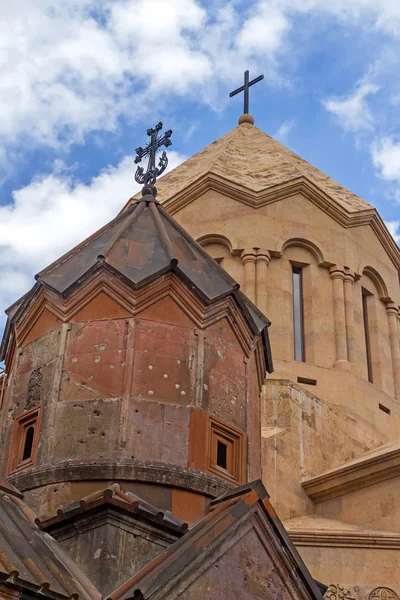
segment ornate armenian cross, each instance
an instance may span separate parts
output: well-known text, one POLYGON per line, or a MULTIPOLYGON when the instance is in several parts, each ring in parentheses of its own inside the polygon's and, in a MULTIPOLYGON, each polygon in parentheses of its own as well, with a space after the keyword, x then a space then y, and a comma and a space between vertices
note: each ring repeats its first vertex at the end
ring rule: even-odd
POLYGON ((143 167, 138 166, 135 175, 136 182, 145 186, 148 185, 154 185, 157 179, 165 170, 168 164, 168 159, 165 150, 162 154, 157 167, 156 168, 155 160, 157 151, 163 146, 167 147, 172 144, 170 138, 172 134, 172 130, 168 130, 162 137, 157 137, 162 128, 163 124, 159 122, 154 129, 147 129, 147 135, 151 138, 149 143, 144 147, 146 148, 138 147, 136 150, 137 155, 134 162, 137 164, 144 158, 149 157, 146 173, 143 167))
POLYGON ((229 94, 230 97, 232 97, 243 91, 244 93, 244 114, 249 114, 249 87, 264 79, 264 75, 261 75, 249 82, 249 72, 247 69, 244 73, 244 85, 229 94))

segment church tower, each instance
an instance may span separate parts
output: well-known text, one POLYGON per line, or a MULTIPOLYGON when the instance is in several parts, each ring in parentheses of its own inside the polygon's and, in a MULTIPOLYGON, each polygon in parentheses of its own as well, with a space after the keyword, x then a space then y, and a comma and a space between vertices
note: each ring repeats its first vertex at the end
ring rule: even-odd
POLYGON ((38 274, 33 289, 10 308, 2 348, 8 378, 0 412, 0 599, 41 597, 65 599, 108 600, 187 598, 260 600, 269 594, 289 600, 321 600, 321 589, 308 572, 271 505, 262 481, 260 395, 266 372, 273 371, 268 332, 270 322, 240 290, 235 280, 183 229, 158 201, 155 181, 168 162, 164 151, 156 168, 155 153, 161 145, 169 146, 170 131, 160 137, 161 124, 147 132, 152 137, 145 149, 139 147, 137 162, 149 156, 148 168, 137 167, 136 178, 143 186, 142 195, 107 225, 38 274))
MULTIPOLYGON (((1 412, 0 476, 24 494, 24 500, 37 514, 37 524, 56 539, 103 594, 113 600, 133 598, 235 598, 263 599, 271 593, 271 581, 279 581, 275 597, 320 598, 314 579, 326 583, 329 600, 400 600, 400 541, 400 442, 398 433, 400 420, 399 250, 375 209, 257 128, 250 114, 243 114, 237 127, 159 180, 155 190, 154 179, 166 166, 164 154, 156 168, 151 144, 169 145, 169 133, 157 138, 159 129, 149 130, 150 146, 138 149, 138 160, 150 156, 147 174, 139 166, 138 177, 144 187, 111 222, 40 273, 32 290, 9 309, 2 353, 7 368, 1 412), (211 554, 227 557, 220 544, 233 540, 223 572, 240 573, 239 582, 224 580, 214 561, 200 587, 189 588, 211 554), (115 563, 116 551, 103 540, 115 540, 116 530, 123 558, 115 563), (191 595, 180 595, 181 571, 191 595), (134 569, 128 560, 133 555, 140 558, 134 569), (168 596, 172 576, 175 595, 168 596), (251 522, 251 535, 241 537, 251 522), (274 357, 273 371, 268 330, 274 357)), ((247 76, 243 90, 252 85, 247 76)))
POLYGON ((278 512, 315 578, 331 584, 329 599, 398 599, 400 595, 400 506, 397 501, 400 471, 400 406, 399 281, 400 251, 375 209, 256 127, 252 116, 244 114, 237 127, 162 178, 159 187, 165 209, 239 282, 244 293, 271 319, 271 343, 274 359, 274 373, 266 376, 262 402, 262 457, 263 479, 278 512))
POLYGON ((38 275, 34 288, 10 310, 8 329, 3 345, 9 382, 2 409, 1 472, 32 500, 32 505, 40 515, 55 511, 61 502, 77 500, 83 480, 87 491, 98 489, 99 481, 127 481, 132 492, 154 489, 161 509, 171 510, 190 523, 204 515, 209 501, 230 488, 261 477, 260 426, 260 392, 266 370, 272 371, 267 320, 239 289, 237 283, 174 220, 153 195, 156 189, 144 188, 144 194, 131 207, 38 275))

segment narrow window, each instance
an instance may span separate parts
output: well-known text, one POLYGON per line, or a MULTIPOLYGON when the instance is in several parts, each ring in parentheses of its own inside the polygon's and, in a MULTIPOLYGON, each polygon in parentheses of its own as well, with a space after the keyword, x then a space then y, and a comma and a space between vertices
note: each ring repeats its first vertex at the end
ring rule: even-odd
POLYGON ((227 467, 227 445, 222 442, 219 439, 217 442, 217 460, 216 462, 219 467, 226 469, 227 467))
POLYGON ((223 478, 236 483, 243 483, 245 477, 246 451, 246 437, 242 431, 214 417, 209 417, 209 434, 208 438, 209 442, 208 461, 207 470, 223 478))
POLYGON ((34 466, 36 463, 39 439, 41 416, 41 407, 36 407, 33 409, 25 412, 15 419, 10 451, 8 466, 8 475, 25 468, 34 466))
POLYGON ((34 435, 35 431, 33 426, 29 426, 26 431, 25 436, 24 446, 23 450, 22 461, 24 461, 31 458, 32 454, 34 435))
POLYGON ((368 376, 368 381, 373 383, 372 363, 371 356, 371 346, 369 329, 368 306, 368 297, 370 294, 362 287, 362 298, 363 318, 364 330, 366 351, 366 355, 368 376))
POLYGON ((302 278, 302 269, 293 267, 292 272, 293 296, 293 316, 294 338, 294 358, 296 361, 303 362, 305 361, 304 328, 303 301, 302 278))

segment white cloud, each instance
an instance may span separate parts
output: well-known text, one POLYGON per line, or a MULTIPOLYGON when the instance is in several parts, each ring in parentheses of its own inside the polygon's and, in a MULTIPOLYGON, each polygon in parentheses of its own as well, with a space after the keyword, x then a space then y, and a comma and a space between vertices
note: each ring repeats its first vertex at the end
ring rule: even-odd
MULTIPOLYGON (((337 0, 333 3, 322 0, 260 0, 249 4, 228 0, 208 3, 204 0, 21 0, 17 2, 5 0, 0 5, 0 95, 2 102, 0 125, 0 140, 5 144, 56 144, 82 143, 89 132, 117 130, 120 116, 136 119, 157 107, 161 98, 165 104, 172 95, 189 95, 218 109, 222 105, 216 99, 221 82, 237 80, 237 74, 245 68, 262 70, 271 81, 283 81, 279 69, 279 58, 294 51, 288 40, 296 18, 300 14, 318 17, 323 16, 360 27, 383 30, 387 35, 400 37, 400 3, 389 0, 337 0)), ((364 84, 348 99, 331 99, 328 106, 351 128, 352 114, 356 114, 357 126, 367 126, 370 116, 365 104, 366 95, 374 93, 373 85, 364 84)))
POLYGON ((0 139, 7 144, 43 144, 55 146, 59 144, 82 143, 89 132, 117 130, 120 116, 135 119, 168 101, 169 95, 188 95, 212 105, 214 100, 210 87, 233 76, 233 63, 240 72, 246 63, 252 65, 268 56, 271 60, 282 44, 283 37, 289 26, 286 17, 276 7, 262 1, 249 17, 238 12, 233 3, 227 2, 216 12, 206 12, 200 0, 68 0, 20 0, 0 3, 0 95, 2 102, 0 125, 0 139))
POLYGON ((283 144, 287 144, 288 142, 288 138, 289 134, 292 130, 294 125, 294 119, 291 119, 291 120, 283 122, 273 136, 274 138, 283 144))
POLYGON ((398 245, 400 242, 400 221, 386 221, 385 224, 389 231, 392 236, 398 245))
POLYGON ((373 163, 382 178, 389 181, 400 181, 400 141, 396 141, 391 137, 384 137, 373 144, 371 150, 373 163))
MULTIPOLYGON (((131 195, 135 194, 140 188, 134 181, 134 157, 127 156, 116 166, 108 166, 87 185, 75 179, 72 173, 64 169, 58 162, 53 173, 39 176, 27 186, 13 193, 14 203, 0 207, 0 280, 7 283, 0 286, 0 315, 13 302, 30 289, 33 275, 102 226, 116 215, 131 195)), ((186 158, 173 151, 168 153, 169 161, 168 170, 172 169, 186 158)))
POLYGON ((275 52, 280 50, 285 38, 291 27, 288 19, 286 15, 279 7, 279 5, 266 1, 260 1, 256 7, 251 8, 251 15, 245 22, 237 38, 237 45, 239 49, 244 56, 250 56, 254 53, 260 53, 268 56, 273 57, 275 52))
POLYGON ((374 119, 371 111, 367 103, 368 96, 375 94, 379 91, 379 87, 371 82, 365 81, 358 84, 354 92, 349 95, 337 98, 331 98, 323 101, 325 108, 335 116, 345 131, 350 131, 357 132, 363 130, 371 130, 374 125, 374 119))

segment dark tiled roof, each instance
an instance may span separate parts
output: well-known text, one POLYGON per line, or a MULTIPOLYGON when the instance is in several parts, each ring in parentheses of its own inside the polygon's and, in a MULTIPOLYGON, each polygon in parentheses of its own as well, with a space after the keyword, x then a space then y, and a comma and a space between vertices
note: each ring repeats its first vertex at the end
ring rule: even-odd
POLYGON ((122 491, 118 483, 114 483, 106 488, 97 491, 89 495, 58 510, 56 516, 41 519, 37 518, 36 523, 43 529, 48 529, 57 524, 102 506, 109 505, 125 511, 147 521, 151 521, 153 525, 171 530, 175 533, 185 533, 188 529, 188 524, 170 512, 161 510, 132 493, 128 491, 122 491))
POLYGON ((171 588, 175 580, 201 555, 203 561, 207 561, 206 554, 210 547, 210 552, 215 551, 215 543, 217 538, 235 522, 246 516, 256 504, 259 504, 264 515, 271 525, 280 547, 284 548, 284 554, 289 557, 291 566, 290 570, 294 579, 299 582, 310 600, 322 600, 321 592, 317 584, 310 574, 286 532, 269 501, 268 493, 260 480, 235 488, 214 501, 211 512, 179 540, 174 543, 138 573, 110 595, 107 600, 144 600, 156 594, 171 588))
POLYGON ((208 304, 212 303, 230 295, 234 296, 251 328, 256 335, 262 335, 265 353, 266 367, 270 373, 273 369, 267 330, 270 322, 239 290, 239 285, 175 220, 152 196, 144 196, 112 221, 45 269, 36 276, 37 283, 27 295, 9 309, 9 319, 0 351, 0 359, 4 357, 7 341, 10 331, 10 322, 17 321, 40 286, 45 285, 65 297, 98 269, 105 268, 122 278, 126 283, 136 289, 172 270, 184 280, 190 288, 208 304))
POLYGON ((7 583, 52 597, 82 599, 100 599, 100 593, 86 577, 51 536, 40 530, 34 521, 35 516, 20 498, 20 494, 12 489, 6 482, 1 482, 0 490, 0 582, 7 583))
POLYGON ((208 302, 224 297, 238 288, 238 284, 183 230, 158 202, 149 196, 134 204, 130 209, 57 261, 38 274, 37 281, 41 282, 58 292, 65 295, 86 277, 103 264, 122 275, 129 284, 136 288, 141 286, 165 272, 173 269, 189 281, 191 286, 208 302))

